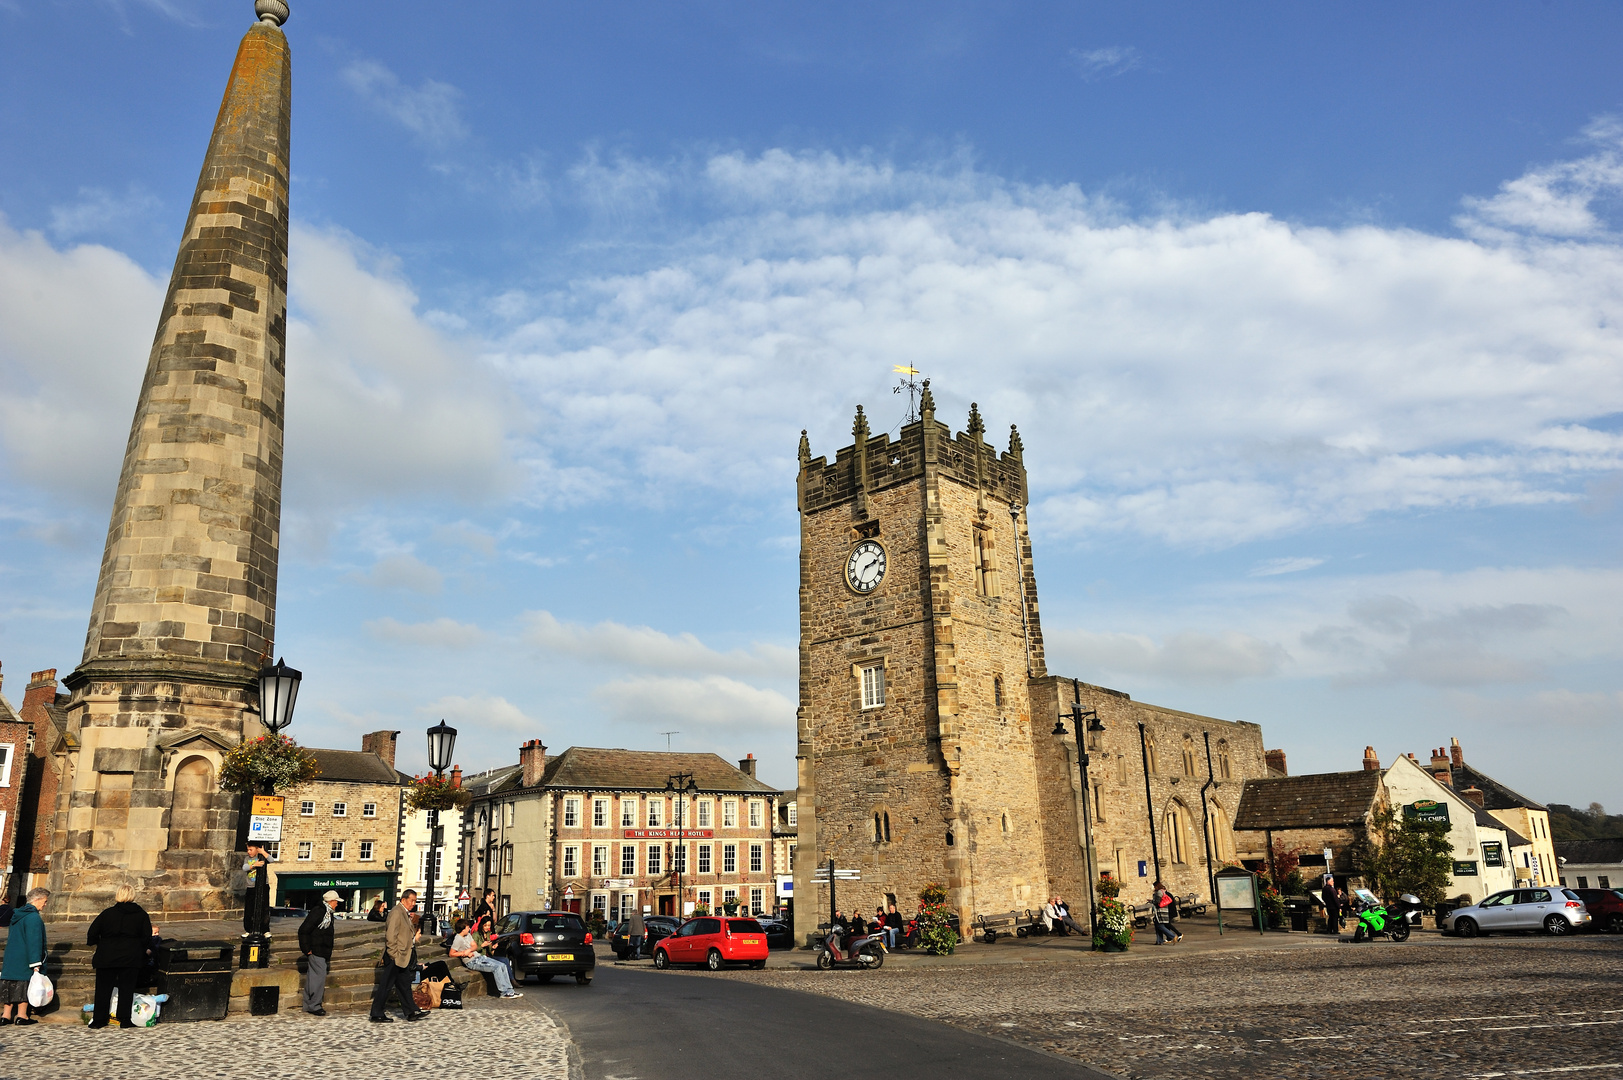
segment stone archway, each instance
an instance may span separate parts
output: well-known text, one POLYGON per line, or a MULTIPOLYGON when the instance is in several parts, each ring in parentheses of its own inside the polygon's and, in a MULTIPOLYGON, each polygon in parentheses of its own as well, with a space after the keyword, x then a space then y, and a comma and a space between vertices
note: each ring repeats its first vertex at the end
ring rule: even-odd
POLYGON ((168 834, 168 850, 203 850, 208 844, 210 819, 215 791, 214 767, 205 757, 193 756, 183 761, 175 771, 168 834))

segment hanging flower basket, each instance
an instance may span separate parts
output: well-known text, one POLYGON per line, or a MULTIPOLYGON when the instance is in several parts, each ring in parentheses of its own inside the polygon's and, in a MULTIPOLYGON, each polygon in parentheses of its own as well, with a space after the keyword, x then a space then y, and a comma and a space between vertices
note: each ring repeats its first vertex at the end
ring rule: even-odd
POLYGON ((284 792, 294 790, 318 777, 321 771, 316 759, 287 735, 267 734, 241 744, 226 754, 220 769, 219 785, 222 790, 237 793, 284 792))
POLYGON ((406 794, 407 805, 414 810, 443 810, 464 807, 471 801, 471 793, 448 779, 439 779, 432 775, 415 776, 406 794))
POLYGON ((1106 952, 1125 951, 1133 940, 1133 925, 1131 913, 1125 905, 1113 898, 1105 898, 1100 901, 1097 925, 1093 940, 1096 947, 1106 952))

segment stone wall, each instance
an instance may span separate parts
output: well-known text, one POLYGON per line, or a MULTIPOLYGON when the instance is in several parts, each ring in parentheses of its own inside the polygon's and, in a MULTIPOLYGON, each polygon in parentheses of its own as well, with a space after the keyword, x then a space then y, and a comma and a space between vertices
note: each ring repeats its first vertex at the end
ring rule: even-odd
POLYGON ((317 780, 286 796, 280 859, 272 865, 272 889, 275 896, 280 875, 338 873, 387 874, 398 879, 401 801, 404 789, 396 784, 317 780), (331 844, 337 839, 346 843, 342 860, 331 859, 331 844), (359 858, 361 841, 373 842, 372 858, 364 862, 359 858), (303 861, 298 857, 300 842, 311 843, 311 858, 303 861), (334 817, 334 804, 341 802, 346 806, 344 817, 334 817), (303 801, 312 802, 312 814, 306 817, 301 811, 303 801), (375 816, 367 818, 363 810, 368 803, 375 804, 375 816))

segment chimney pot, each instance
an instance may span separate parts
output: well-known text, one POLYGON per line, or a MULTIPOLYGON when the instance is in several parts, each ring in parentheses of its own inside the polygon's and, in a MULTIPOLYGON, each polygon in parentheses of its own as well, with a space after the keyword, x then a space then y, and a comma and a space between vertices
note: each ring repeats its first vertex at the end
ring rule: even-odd
POLYGON ((1288 775, 1285 750, 1280 749, 1265 750, 1265 763, 1268 768, 1282 775, 1288 775))
POLYGON ((756 775, 756 761, 752 753, 745 758, 739 761, 739 770, 754 780, 756 775))
POLYGON ((452 786, 458 788, 462 787, 462 771, 459 765, 453 767, 451 774, 451 778, 452 786))
POLYGON ((539 739, 532 739, 521 745, 520 761, 522 773, 522 786, 533 787, 539 784, 544 773, 546 764, 546 748, 539 739))
POLYGON ((1366 746, 1363 759, 1363 766, 1366 771, 1380 771, 1380 761, 1373 746, 1366 746))
POLYGON ((1451 764, 1454 769, 1459 769, 1463 767, 1463 751, 1459 741, 1456 737, 1451 737, 1450 754, 1451 764))
POLYGON ((1461 792, 1462 796, 1477 807, 1479 809, 1485 809, 1485 796, 1482 790, 1474 786, 1469 786, 1461 792))

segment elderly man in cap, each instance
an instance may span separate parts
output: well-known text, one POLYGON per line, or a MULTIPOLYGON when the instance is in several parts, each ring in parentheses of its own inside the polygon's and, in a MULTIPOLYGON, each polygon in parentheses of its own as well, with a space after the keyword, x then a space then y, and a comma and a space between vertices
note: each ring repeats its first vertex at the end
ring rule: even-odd
POLYGON ((323 894, 321 904, 307 915, 298 932, 300 948, 308 964, 303 995, 303 1008, 306 1013, 317 1016, 326 1016, 323 1005, 325 984, 334 944, 334 913, 341 899, 340 894, 330 889, 323 894))

